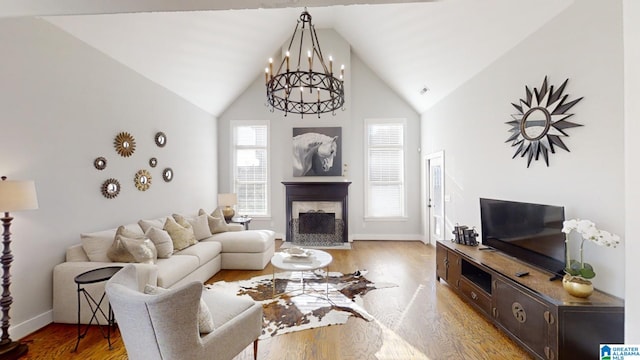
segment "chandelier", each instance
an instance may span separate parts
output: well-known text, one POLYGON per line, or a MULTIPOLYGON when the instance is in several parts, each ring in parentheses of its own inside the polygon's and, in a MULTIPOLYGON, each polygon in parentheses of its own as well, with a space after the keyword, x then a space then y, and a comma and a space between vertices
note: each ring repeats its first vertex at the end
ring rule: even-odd
POLYGON ((333 73, 333 59, 329 55, 329 66, 327 67, 323 56, 314 26, 311 22, 312 18, 305 8, 298 20, 286 53, 275 74, 273 70, 273 59, 269 58, 269 65, 265 70, 265 78, 268 106, 272 112, 276 109, 285 112, 285 117, 288 113, 301 114, 317 114, 320 118, 320 114, 330 112, 335 116, 335 110, 342 108, 344 104, 344 65, 341 66, 339 78, 335 77, 333 73), (291 48, 294 41, 299 42, 296 67, 291 67, 291 48), (303 60, 303 48, 307 46, 305 60, 303 60))

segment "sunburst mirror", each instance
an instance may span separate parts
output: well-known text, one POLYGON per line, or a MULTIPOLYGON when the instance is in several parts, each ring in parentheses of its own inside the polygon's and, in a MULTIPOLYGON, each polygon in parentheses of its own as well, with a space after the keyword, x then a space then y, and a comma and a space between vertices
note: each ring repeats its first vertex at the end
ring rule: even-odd
POLYGON ((117 153, 123 157, 127 157, 131 156, 134 152, 136 147, 136 143, 134 137, 130 133, 126 132, 121 132, 115 137, 114 144, 117 153))
POLYGON ((109 178, 102 183, 101 190, 103 196, 109 199, 115 198, 119 193, 120 191, 120 184, 118 180, 113 178, 109 178))
POLYGON ((526 99, 521 99, 519 104, 511 103, 519 113, 512 115, 513 120, 506 123, 512 127, 509 131, 511 135, 506 142, 511 142, 511 146, 517 147, 512 159, 519 155, 523 157, 527 156, 527 167, 529 167, 532 160, 539 160, 540 154, 544 158, 546 165, 549 166, 549 151, 555 154, 555 146, 570 151, 561 138, 570 136, 564 130, 583 125, 567 121, 573 114, 566 113, 579 102, 583 97, 567 102, 568 95, 562 95, 569 79, 566 79, 556 91, 553 86, 549 86, 546 76, 540 89, 534 88, 532 92, 526 85, 526 99))
POLYGON ((139 170, 136 174, 134 179, 136 188, 141 191, 145 191, 150 187, 152 178, 150 173, 146 170, 142 169, 144 170, 139 170))

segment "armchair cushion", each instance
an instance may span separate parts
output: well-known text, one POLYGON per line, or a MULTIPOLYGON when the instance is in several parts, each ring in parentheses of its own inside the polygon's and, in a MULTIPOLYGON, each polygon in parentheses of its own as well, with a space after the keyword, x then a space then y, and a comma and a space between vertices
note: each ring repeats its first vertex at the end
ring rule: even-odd
MULTIPOLYGON (((210 333, 215 329, 215 325, 209 308, 203 299, 201 298, 199 303, 198 312, 198 325, 200 333, 210 333)), ((144 289, 145 294, 155 295, 165 293, 171 290, 160 287, 154 286, 147 284, 144 289)))

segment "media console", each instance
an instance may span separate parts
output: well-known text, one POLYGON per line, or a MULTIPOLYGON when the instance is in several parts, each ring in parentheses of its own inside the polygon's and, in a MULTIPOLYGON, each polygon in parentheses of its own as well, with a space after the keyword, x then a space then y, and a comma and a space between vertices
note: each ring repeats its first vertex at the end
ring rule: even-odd
POLYGON ((588 299, 575 298, 564 290, 561 281, 548 281, 553 275, 497 251, 481 251, 479 247, 466 246, 448 241, 438 241, 436 245, 436 279, 445 281, 465 300, 477 309, 495 325, 537 359, 560 360, 585 359, 599 359, 599 344, 624 344, 624 300, 596 290, 588 299), (524 276, 515 276, 521 272, 529 272, 524 276))

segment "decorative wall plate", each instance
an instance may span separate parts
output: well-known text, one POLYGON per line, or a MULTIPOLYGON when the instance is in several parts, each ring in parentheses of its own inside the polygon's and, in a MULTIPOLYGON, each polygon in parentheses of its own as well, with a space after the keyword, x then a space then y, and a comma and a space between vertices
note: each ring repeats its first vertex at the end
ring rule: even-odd
POLYGON ((172 181, 173 177, 173 170, 170 168, 165 168, 163 171, 163 175, 162 175, 165 182, 169 182, 172 181))
POLYGON ((126 132, 120 132, 116 137, 114 141, 114 145, 116 150, 118 154, 124 157, 129 157, 134 153, 136 146, 135 140, 132 135, 126 132))
POLYGON ((134 179, 136 188, 141 191, 145 191, 150 187, 152 178, 150 173, 146 170, 142 169, 137 172, 134 179))
POLYGON ((107 162, 106 158, 102 157, 99 157, 94 160, 94 167, 99 170, 103 170, 106 168, 107 162))
POLYGON ((518 155, 522 157, 527 156, 527 166, 528 168, 533 158, 537 161, 541 153, 547 166, 549 167, 548 152, 555 153, 554 145, 569 152, 569 150, 560 137, 569 137, 565 131, 566 129, 583 125, 567 121, 573 115, 566 112, 580 101, 582 97, 566 103, 568 95, 563 95, 568 79, 555 91, 553 86, 548 87, 546 76, 540 89, 534 88, 533 92, 526 86, 526 99, 520 99, 520 105, 512 103, 519 113, 511 115, 514 120, 506 123, 512 127, 509 131, 511 135, 506 142, 511 142, 511 147, 517 147, 516 151, 512 158, 518 155))
POLYGON ((150 159, 149 162, 150 167, 155 168, 157 165, 157 158, 154 157, 150 159))
POLYGON ((109 178, 102 183, 101 190, 103 196, 109 199, 114 198, 119 194, 120 190, 120 184, 118 180, 113 178, 109 178))
POLYGON ((165 133, 161 132, 157 132, 155 136, 155 142, 158 147, 164 147, 166 144, 167 139, 165 133))

